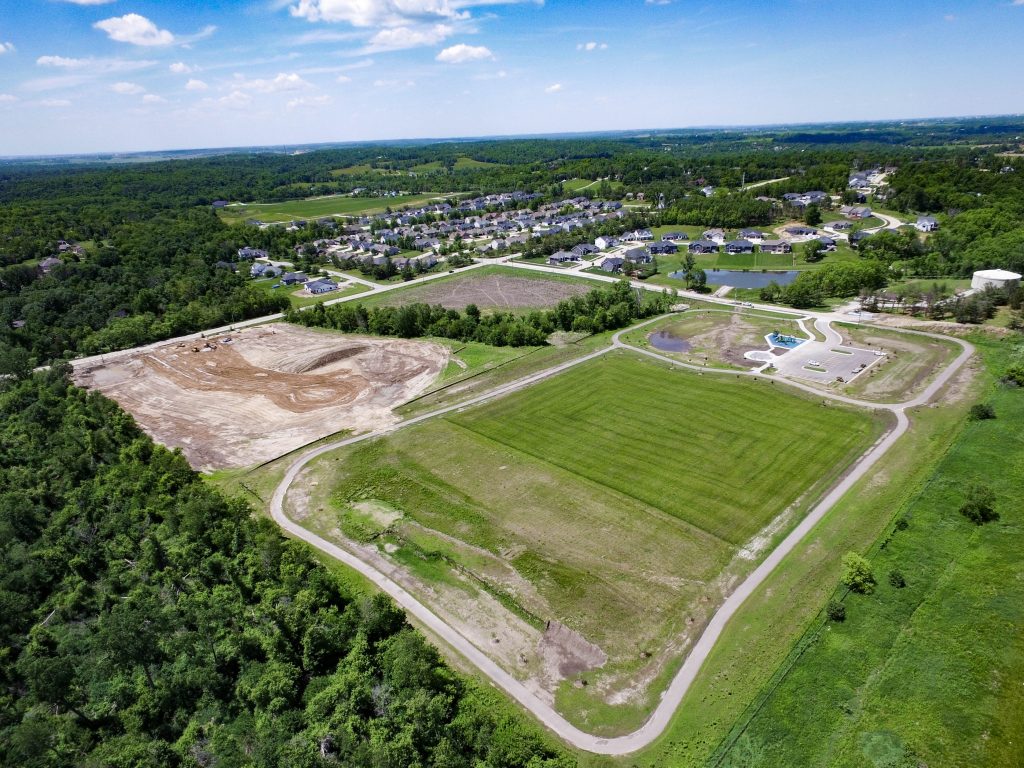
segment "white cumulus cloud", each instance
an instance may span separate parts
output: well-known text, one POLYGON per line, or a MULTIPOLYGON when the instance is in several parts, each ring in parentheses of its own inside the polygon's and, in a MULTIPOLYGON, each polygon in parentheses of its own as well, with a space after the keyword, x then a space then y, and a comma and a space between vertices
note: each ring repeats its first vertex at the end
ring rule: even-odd
POLYGON ((486 46, 472 46, 460 43, 444 49, 436 57, 437 61, 445 63, 457 64, 466 62, 493 59, 493 54, 486 46))
POLYGON ((357 27, 400 26, 409 22, 436 19, 458 20, 469 18, 469 13, 458 6, 471 3, 461 3, 456 0, 300 0, 297 4, 290 7, 290 13, 294 16, 312 21, 345 22, 357 27))
POLYGON ((289 101, 286 106, 290 110, 301 108, 314 108, 326 105, 332 101, 329 95, 320 95, 309 97, 298 97, 289 101))
POLYGON ((0 54, 8 53, 12 53, 16 50, 13 44, 9 42, 0 42, 0 54))
POLYGON ((298 73, 280 73, 271 79, 246 79, 238 74, 231 84, 233 88, 238 89, 250 90, 262 93, 269 93, 300 90, 312 88, 311 84, 303 79, 298 73))
POLYGON ((194 68, 183 62, 176 62, 169 65, 170 72, 177 74, 187 74, 193 72, 194 68))
POLYGON ((186 84, 184 89, 191 91, 205 91, 209 87, 207 83, 198 79, 190 78, 186 84))
POLYGON ((145 92, 145 88, 138 84, 129 82, 118 82, 111 85, 111 90, 122 95, 137 95, 145 92))
POLYGON ((167 30, 159 29, 154 23, 147 18, 135 13, 130 13, 120 17, 114 17, 97 22, 92 26, 107 33, 111 40, 142 46, 162 46, 172 44, 175 40, 174 34, 167 30))
POLYGON ((44 99, 39 102, 42 106, 54 108, 58 108, 70 106, 71 102, 66 99, 58 99, 55 98, 51 99, 44 99))
POLYGON ((217 103, 232 108, 242 108, 246 107, 251 103, 252 99, 250 95, 241 91, 236 90, 217 100, 217 103))
POLYGON ((352 81, 352 78, 346 75, 342 74, 336 78, 336 82, 342 84, 348 83, 352 81))
POLYGON ((589 52, 597 50, 604 50, 608 48, 607 43, 601 42, 591 41, 589 42, 577 44, 577 50, 580 50, 589 52))
POLYGON ((166 101, 163 97, 155 94, 148 93, 143 96, 142 102, 146 104, 150 104, 163 103, 166 101))
POLYGON ((559 92, 563 90, 563 86, 559 83, 555 83, 545 88, 544 92, 548 94, 554 94, 559 92))
POLYGON ((452 26, 445 24, 436 24, 432 26, 415 28, 406 26, 382 29, 373 35, 363 51, 368 53, 399 50, 437 44, 453 34, 455 30, 452 26))

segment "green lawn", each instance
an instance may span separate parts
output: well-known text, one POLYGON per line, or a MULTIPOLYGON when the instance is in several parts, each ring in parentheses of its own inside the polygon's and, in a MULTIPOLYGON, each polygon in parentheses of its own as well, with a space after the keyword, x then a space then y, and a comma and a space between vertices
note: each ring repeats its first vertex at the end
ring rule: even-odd
MULTIPOLYGON (((996 420, 968 423, 918 495, 890 511, 910 522, 906 530, 890 529, 867 552, 880 585, 871 596, 837 593, 847 607, 847 620, 841 624, 813 624, 798 654, 787 660, 761 705, 735 729, 743 743, 730 751, 755 750, 770 756, 765 765, 896 766, 930 765, 1007 767, 1024 765, 1024 588, 1020 556, 1024 543, 1024 513, 1018 499, 1024 468, 1021 426, 1024 422, 1024 395, 995 384, 983 399, 995 407, 996 420), (967 487, 980 480, 995 490, 1000 520, 978 528, 956 512, 967 487), (887 574, 895 568, 903 572, 908 586, 899 590, 888 583, 887 574)), ((979 340, 990 368, 999 371, 1005 365, 1007 343, 979 340)))
POLYGON ((382 212, 387 208, 397 209, 402 207, 419 205, 440 199, 439 195, 429 193, 382 198, 378 197, 353 197, 346 195, 341 195, 273 203, 260 203, 234 204, 218 210, 218 215, 228 223, 234 223, 252 218, 267 222, 286 222, 298 219, 311 219, 336 215, 357 215, 382 212))
MULTIPOLYGON (((940 408, 922 407, 911 412, 911 429, 888 453, 822 520, 741 607, 725 629, 688 692, 665 734, 648 748, 621 759, 579 754, 581 768, 742 767, 774 768, 799 765, 832 766, 830 759, 787 759, 743 732, 748 721, 755 715, 793 663, 824 624, 823 607, 838 585, 841 558, 847 550, 865 551, 888 536, 894 522, 913 501, 947 455, 947 450, 964 425, 968 406, 976 400, 983 387, 976 377, 971 383, 960 385, 961 396, 940 408), (728 760, 722 753, 729 747, 728 760)), ((804 696, 835 684, 831 669, 819 668, 817 680, 805 680, 804 696)), ((792 717, 783 716, 792 726, 788 738, 796 739, 796 729, 834 715, 826 709, 824 713, 802 712, 799 726, 792 717)), ((978 765, 985 764, 947 761, 940 758, 930 765, 978 765)), ((889 764, 862 761, 863 768, 889 764)), ((884 582, 886 573, 875 567, 884 582)), ((937 701, 937 712, 945 705, 937 701)))
MULTIPOLYGON (((879 434, 881 422, 861 411, 829 406, 765 382, 688 373, 624 352, 614 352, 515 394, 327 455, 312 468, 342 530, 355 537, 391 545, 393 557, 429 581, 450 581, 448 562, 454 561, 527 617, 560 619, 609 654, 608 664, 587 676, 616 688, 642 670, 671 671, 679 654, 665 650, 668 641, 693 640, 686 616, 699 628, 722 598, 722 578, 748 573, 764 550, 747 559, 737 553, 788 506, 795 505, 782 530, 879 434), (367 506, 388 512, 385 524, 367 517, 367 506), (510 587, 525 580, 531 589, 510 587)), ((647 690, 624 706, 609 706, 595 686, 580 692, 569 680, 558 693, 567 715, 582 726, 613 734, 638 725, 658 693, 647 690)))

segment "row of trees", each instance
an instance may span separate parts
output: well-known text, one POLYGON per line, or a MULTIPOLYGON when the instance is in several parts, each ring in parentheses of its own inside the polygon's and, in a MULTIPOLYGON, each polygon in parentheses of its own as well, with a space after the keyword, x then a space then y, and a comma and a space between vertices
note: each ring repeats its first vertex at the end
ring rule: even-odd
POLYGON ((100 765, 144 768, 264 766, 435 766, 439 768, 568 768, 572 763, 506 709, 494 693, 460 679, 386 598, 355 595, 311 555, 306 546, 286 538, 240 500, 225 499, 191 470, 181 455, 153 444, 113 402, 70 386, 61 369, 0 383, 0 764, 19 767, 100 765))
POLYGON ((864 291, 878 290, 886 285, 887 269, 884 264, 873 260, 857 262, 838 262, 824 265, 817 270, 801 272, 793 282, 786 286, 781 286, 773 281, 760 291, 760 299, 767 302, 784 303, 799 308, 819 307, 827 297, 853 297, 864 291))
POLYGON ((361 304, 341 303, 326 307, 320 304, 307 311, 289 311, 286 316, 287 321, 311 327, 326 327, 350 333, 365 333, 406 338, 430 336, 466 341, 476 341, 497 346, 537 346, 545 344, 548 336, 556 330, 593 333, 625 327, 635 320, 668 311, 675 300, 670 293, 637 292, 624 280, 612 286, 563 300, 551 311, 536 310, 522 316, 507 312, 483 313, 472 303, 462 311, 420 303, 394 307, 366 307, 361 304))

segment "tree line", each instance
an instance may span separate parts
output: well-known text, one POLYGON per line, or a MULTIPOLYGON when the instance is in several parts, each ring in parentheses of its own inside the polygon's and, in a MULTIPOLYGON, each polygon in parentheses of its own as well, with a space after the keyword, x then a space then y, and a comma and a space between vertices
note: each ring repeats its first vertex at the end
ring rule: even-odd
POLYGON ((546 344, 547 337, 557 331, 596 333, 625 327, 635 320, 663 313, 670 309, 675 300, 671 294, 635 290, 624 280, 606 288, 601 288, 560 301, 553 310, 535 310, 523 315, 506 312, 483 313, 472 303, 462 311, 421 303, 393 306, 368 307, 357 303, 347 302, 326 306, 319 304, 306 311, 291 310, 285 314, 288 321, 309 327, 324 327, 346 332, 413 338, 430 336, 465 341, 475 341, 498 346, 538 346, 546 344))

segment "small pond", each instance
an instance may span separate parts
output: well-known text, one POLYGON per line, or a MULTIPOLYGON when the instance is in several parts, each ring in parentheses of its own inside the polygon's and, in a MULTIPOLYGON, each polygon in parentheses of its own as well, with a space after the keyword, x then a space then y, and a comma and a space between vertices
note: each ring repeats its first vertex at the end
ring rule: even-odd
POLYGON ((649 335, 649 340, 652 346, 659 350, 673 352, 684 352, 691 350, 691 344, 687 341, 672 334, 666 331, 659 331, 649 335))
MULTIPOLYGON (((723 269, 719 270, 706 270, 708 285, 728 285, 735 288, 746 289, 753 289, 766 287, 773 281, 780 285, 790 285, 801 272, 795 270, 763 272, 759 271, 729 270, 723 269)), ((673 272, 669 276, 678 279, 685 279, 684 272, 673 272)))

